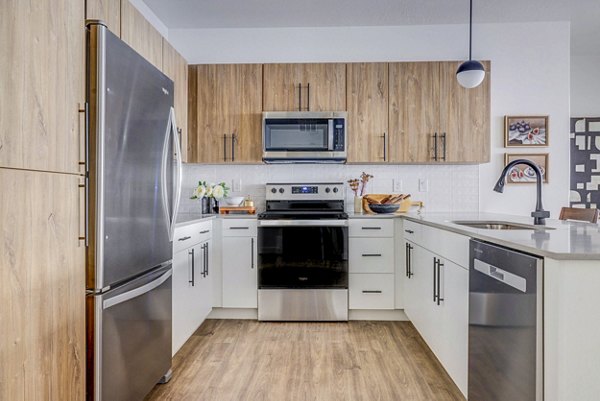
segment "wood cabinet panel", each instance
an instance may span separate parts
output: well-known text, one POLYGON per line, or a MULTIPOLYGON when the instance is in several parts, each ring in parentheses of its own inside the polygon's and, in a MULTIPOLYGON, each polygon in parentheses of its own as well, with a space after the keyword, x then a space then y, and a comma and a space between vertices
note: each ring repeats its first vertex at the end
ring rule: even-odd
POLYGON ((85 0, 86 8, 86 19, 96 19, 104 21, 111 32, 118 36, 121 34, 121 0, 85 0))
POLYGON ((188 161, 195 163, 213 163, 236 162, 245 163, 260 162, 262 158, 262 109, 261 105, 262 93, 262 64, 233 64, 231 65, 194 65, 189 67, 189 101, 188 116, 189 120, 188 153, 188 161), (232 134, 235 134, 236 140, 232 145, 232 134))
POLYGON ((346 111, 346 65, 341 63, 311 63, 305 64, 297 63, 295 64, 264 64, 263 91, 263 111, 346 111))
POLYGON ((354 63, 347 65, 347 72, 348 140, 348 162, 386 162, 390 160, 390 155, 388 125, 388 63, 354 63))
POLYGON ((174 81, 175 92, 174 95, 174 106, 179 134, 182 153, 182 161, 187 162, 188 112, 188 65, 185 59, 169 44, 167 40, 163 38, 163 42, 162 70, 166 75, 174 81))
POLYGON ((85 36, 84 19, 84 2, 71 0, 43 1, 27 1, 8 0, 0 2, 0 14, 2 18, 0 25, 0 130, 0 167, 6 167, 75 173, 80 172, 79 161, 83 154, 80 144, 83 127, 79 112, 84 103, 84 40, 85 36))
POLYGON ((75 175, 46 173, 0 168, 0 265, 0 363, 0 399, 15 401, 44 400, 83 400, 85 387, 85 276, 84 247, 79 245, 80 221, 80 201, 85 194, 78 187, 81 178, 75 175))
POLYGON ((440 68, 439 62, 408 62, 406 63, 390 63, 390 94, 389 121, 391 140, 390 150, 392 162, 405 163, 421 163, 433 161, 432 136, 439 126, 440 68))
POLYGON ((456 78, 456 72, 459 62, 440 62, 440 118, 439 129, 445 134, 440 143, 442 148, 440 153, 446 152, 445 157, 447 162, 457 162, 474 163, 488 162, 490 157, 490 62, 483 62, 486 72, 486 77, 481 85, 472 89, 466 89, 460 86, 456 78))
POLYGON ((162 68, 162 36, 128 0, 121 0, 121 39, 131 46, 135 50, 155 66, 160 69, 162 68))

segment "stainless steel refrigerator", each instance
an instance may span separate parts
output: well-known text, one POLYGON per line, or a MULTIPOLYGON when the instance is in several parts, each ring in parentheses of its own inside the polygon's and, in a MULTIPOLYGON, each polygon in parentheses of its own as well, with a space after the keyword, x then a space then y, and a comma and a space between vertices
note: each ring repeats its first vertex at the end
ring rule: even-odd
POLYGON ((157 382, 169 380, 171 372, 172 288, 172 239, 181 181, 181 168, 173 107, 174 86, 172 81, 97 21, 87 21, 87 132, 86 195, 87 233, 86 317, 87 333, 87 398, 91 400, 130 401, 142 400, 157 382))

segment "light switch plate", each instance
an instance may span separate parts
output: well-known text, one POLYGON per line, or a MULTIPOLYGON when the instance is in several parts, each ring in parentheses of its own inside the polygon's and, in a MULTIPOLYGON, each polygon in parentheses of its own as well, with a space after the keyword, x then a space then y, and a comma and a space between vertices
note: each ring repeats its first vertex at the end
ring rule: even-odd
POLYGON ((420 178, 418 181, 419 192, 428 192, 428 180, 426 179, 420 178))
POLYGON ((392 179, 392 192, 397 193, 403 192, 402 191, 403 183, 401 179, 392 179))
POLYGON ((233 192, 241 192, 242 190, 242 183, 241 179, 232 179, 232 183, 231 187, 233 192))

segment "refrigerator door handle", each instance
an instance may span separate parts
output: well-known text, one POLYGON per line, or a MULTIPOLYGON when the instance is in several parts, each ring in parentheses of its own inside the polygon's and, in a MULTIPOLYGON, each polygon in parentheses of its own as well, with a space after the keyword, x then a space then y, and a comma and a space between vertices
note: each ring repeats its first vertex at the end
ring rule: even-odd
POLYGON ((172 270, 170 270, 155 280, 142 286, 122 294, 118 295, 114 297, 103 301, 103 309, 105 310, 111 307, 125 302, 149 292, 163 284, 172 274, 172 270))
POLYGON ((174 236, 174 232, 177 219, 178 212, 181 195, 182 185, 182 152, 180 144, 176 134, 177 130, 175 111, 173 107, 171 107, 170 111, 172 123, 171 125, 175 140, 175 146, 177 166, 177 185, 175 193, 175 198, 173 208, 173 214, 171 218, 170 235, 170 239, 172 240, 174 236))

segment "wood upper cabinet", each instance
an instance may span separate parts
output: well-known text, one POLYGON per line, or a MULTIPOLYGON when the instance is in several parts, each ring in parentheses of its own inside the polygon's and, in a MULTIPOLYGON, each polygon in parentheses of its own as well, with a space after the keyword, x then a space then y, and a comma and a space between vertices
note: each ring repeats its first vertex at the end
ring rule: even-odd
POLYGON ((353 63, 347 65, 347 95, 348 117, 348 132, 347 136, 348 148, 348 162, 386 162, 390 160, 390 143, 388 133, 388 63, 353 63))
POLYGON ((79 401, 85 399, 85 275, 84 246, 78 240, 81 228, 84 191, 78 187, 81 176, 0 168, 0 219, 2 226, 0 234, 0 352, 2 363, 0 370, 0 399, 15 401, 44 400, 66 400, 79 401))
POLYGON ((260 162, 262 158, 262 64, 232 64, 230 65, 193 65, 189 67, 188 140, 188 161, 192 163, 223 163, 234 162, 247 163, 260 162))
POLYGON ((439 123, 440 80, 439 82, 440 66, 438 62, 406 62, 402 63, 390 63, 389 68, 390 73, 389 124, 391 138, 391 161, 401 163, 433 162, 433 136, 439 123))
POLYGON ((439 153, 445 157, 445 161, 450 162, 478 163, 489 162, 490 156, 490 62, 483 62, 486 73, 486 77, 481 85, 472 89, 466 89, 460 86, 456 78, 456 71, 460 62, 440 62, 440 119, 439 128, 442 136, 439 143, 440 149, 439 153))
POLYGON ((84 152, 82 146, 84 126, 83 113, 79 113, 85 102, 84 76, 85 72, 85 54, 84 1, 59 0, 55 1, 0 1, 0 55, 0 157, 0 167, 7 167, 71 173, 79 173, 84 152))
POLYGON ((111 32, 118 36, 121 36, 121 0, 85 0, 86 8, 86 19, 95 19, 104 21, 111 32))
MULTIPOLYGON (((456 79, 456 72, 459 62, 409 62, 407 63, 390 63, 390 99, 389 118, 391 141, 391 161, 401 163, 435 163, 439 162, 458 163, 479 163, 489 161, 490 145, 490 82, 489 75, 479 87, 472 89, 461 88, 456 79)), ((484 66, 488 72, 491 64, 485 61, 484 66)))
POLYGON ((162 43, 163 39, 161 35, 128 0, 121 0, 121 39, 125 42, 155 66, 160 69, 162 68, 162 43))
POLYGON ((178 131, 182 154, 182 161, 187 162, 188 115, 187 111, 188 105, 188 65, 185 59, 169 44, 167 40, 163 38, 163 43, 162 48, 163 52, 162 61, 162 69, 163 73, 173 80, 175 89, 174 98, 174 106, 178 131))
POLYGON ((264 64, 263 93, 264 91, 263 106, 263 111, 346 111, 346 65, 342 63, 310 63, 304 64, 296 63, 294 64, 264 64))

